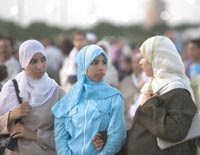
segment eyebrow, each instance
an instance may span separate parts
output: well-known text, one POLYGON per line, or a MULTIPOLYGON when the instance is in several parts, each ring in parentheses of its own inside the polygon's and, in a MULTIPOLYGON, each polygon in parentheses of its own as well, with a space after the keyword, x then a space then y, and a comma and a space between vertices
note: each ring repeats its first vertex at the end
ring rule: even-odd
MULTIPOLYGON (((38 59, 47 58, 44 56, 40 57, 42 58, 38 58, 38 59)), ((37 58, 33 58, 30 60, 37 60, 37 58)))
POLYGON ((29 61, 36 60, 38 59, 35 58, 33 58, 29 61))

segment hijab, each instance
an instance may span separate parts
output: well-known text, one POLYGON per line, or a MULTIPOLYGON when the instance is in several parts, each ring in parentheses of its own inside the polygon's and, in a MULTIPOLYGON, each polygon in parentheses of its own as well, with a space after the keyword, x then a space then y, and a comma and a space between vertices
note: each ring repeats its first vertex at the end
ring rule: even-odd
POLYGON ((185 89, 189 91, 194 101, 194 96, 192 90, 190 86, 190 82, 185 73, 185 68, 179 53, 178 52, 175 46, 172 42, 171 40, 164 36, 155 36, 148 39, 141 45, 140 50, 143 57, 148 60, 148 62, 152 65, 153 73, 153 77, 148 81, 150 82, 146 83, 142 89, 142 92, 147 92, 158 93, 161 95, 172 90, 177 88, 181 88, 185 89))
POLYGON ((91 80, 87 75, 87 71, 89 67, 95 58, 102 54, 105 58, 107 63, 107 56, 103 49, 96 45, 90 45, 83 47, 78 54, 77 59, 78 71, 77 78, 78 80, 68 93, 59 101, 58 101, 56 105, 53 106, 52 110, 54 114, 56 117, 60 117, 65 114, 70 110, 76 105, 80 103, 81 98, 100 100, 108 98, 114 95, 119 94, 120 96, 120 92, 115 88, 106 83, 104 80, 97 82, 91 80))
MULTIPOLYGON (((48 74, 46 72, 41 79, 34 79, 27 75, 25 71, 28 66, 29 63, 32 58, 36 53, 40 53, 46 57, 47 58, 45 54, 45 49, 44 47, 39 41, 35 40, 27 40, 20 45, 19 52, 19 60, 21 65, 24 70, 18 74, 15 78, 17 80, 20 92, 20 94, 19 94, 25 102, 27 101, 30 105, 32 107, 37 107, 42 105, 46 103, 52 96, 56 89, 57 85, 57 84, 54 79, 49 78, 48 74)), ((13 109, 19 104, 16 95, 12 81, 10 80, 4 85, 1 93, 0 94, 0 114, 2 114, 9 111, 13 109)))

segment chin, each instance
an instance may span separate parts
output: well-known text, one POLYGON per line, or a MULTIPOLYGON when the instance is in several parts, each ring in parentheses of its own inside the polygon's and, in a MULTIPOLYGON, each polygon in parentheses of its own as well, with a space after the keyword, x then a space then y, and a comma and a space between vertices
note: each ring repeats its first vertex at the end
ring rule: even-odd
POLYGON ((33 78, 36 79, 40 79, 45 75, 43 74, 41 75, 37 75, 33 78))
POLYGON ((103 78, 101 79, 97 79, 96 82, 100 82, 104 79, 103 78))

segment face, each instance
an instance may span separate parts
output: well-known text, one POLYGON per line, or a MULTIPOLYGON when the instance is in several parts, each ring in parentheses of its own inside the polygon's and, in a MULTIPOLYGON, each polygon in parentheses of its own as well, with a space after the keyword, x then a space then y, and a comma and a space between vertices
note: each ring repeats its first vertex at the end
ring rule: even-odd
POLYGON ((148 77, 153 77, 153 71, 152 66, 148 61, 147 59, 143 58, 141 58, 141 60, 139 62, 140 65, 143 70, 148 77))
POLYGON ((99 56, 95 58, 89 67, 87 71, 87 76, 92 80, 96 82, 100 82, 102 80, 106 73, 107 63, 105 57, 103 55, 99 55, 99 56))
POLYGON ((138 58, 133 56, 132 59, 132 71, 137 74, 137 73, 141 73, 142 70, 140 64, 139 63, 141 58, 138 58))
POLYGON ((25 71, 28 75, 34 79, 38 79, 43 78, 41 77, 45 74, 47 67, 47 61, 45 56, 41 53, 36 53, 32 58, 29 63, 26 69, 25 70, 25 71))
POLYGON ((5 60, 9 59, 12 54, 12 48, 10 43, 9 40, 0 40, 0 55, 1 59, 7 61, 5 60))
POLYGON ((187 47, 188 53, 190 57, 191 57, 193 61, 199 60, 200 56, 199 52, 200 54, 200 49, 197 45, 193 43, 189 43, 187 47))
POLYGON ((73 39, 73 43, 74 47, 78 48, 76 49, 79 50, 85 45, 86 41, 86 39, 84 35, 80 35, 78 34, 74 36, 73 39))

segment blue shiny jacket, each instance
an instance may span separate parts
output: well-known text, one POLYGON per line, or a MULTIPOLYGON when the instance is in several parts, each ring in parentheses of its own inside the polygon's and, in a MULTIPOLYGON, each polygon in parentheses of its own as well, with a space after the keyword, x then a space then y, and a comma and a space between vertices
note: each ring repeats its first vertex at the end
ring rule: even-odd
POLYGON ((79 104, 78 104, 70 110, 63 116, 59 118, 55 118, 55 136, 56 148, 58 155, 113 155, 119 151, 126 137, 126 131, 124 117, 124 108, 123 101, 120 95, 114 95, 108 99, 98 100, 87 100, 83 98, 79 104), (107 140, 103 150, 98 152, 95 148, 92 142, 92 138, 101 131, 107 131, 107 140))

